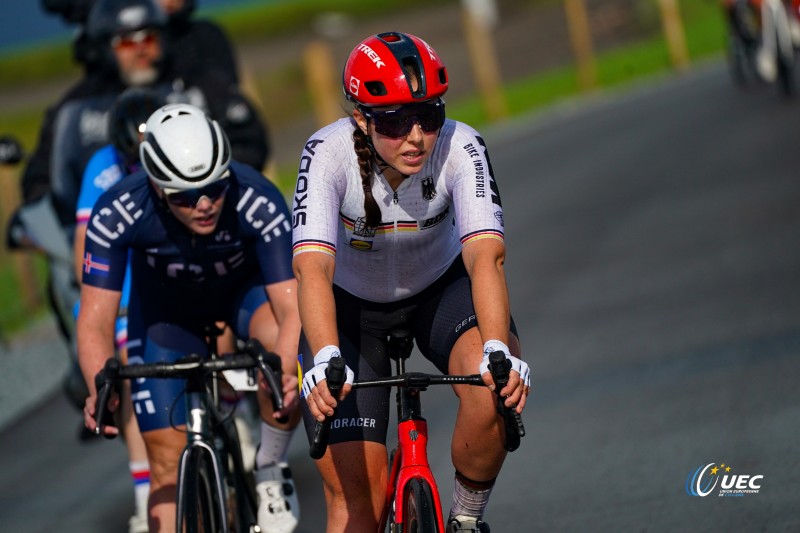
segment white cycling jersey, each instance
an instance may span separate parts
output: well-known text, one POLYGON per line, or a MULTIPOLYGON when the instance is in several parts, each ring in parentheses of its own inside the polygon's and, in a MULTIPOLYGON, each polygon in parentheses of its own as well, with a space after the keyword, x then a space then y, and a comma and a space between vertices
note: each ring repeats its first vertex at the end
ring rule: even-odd
POLYGON ((467 243, 480 238, 503 239, 503 217, 500 198, 484 141, 469 125, 446 119, 432 153, 421 172, 408 176, 394 192, 376 165, 372 191, 382 213, 380 226, 367 229, 365 222, 364 193, 352 135, 356 125, 352 118, 344 118, 326 126, 310 137, 303 150, 293 204, 293 253, 318 252, 330 254, 336 258, 334 283, 359 298, 377 302, 393 302, 417 294, 441 276, 467 243))

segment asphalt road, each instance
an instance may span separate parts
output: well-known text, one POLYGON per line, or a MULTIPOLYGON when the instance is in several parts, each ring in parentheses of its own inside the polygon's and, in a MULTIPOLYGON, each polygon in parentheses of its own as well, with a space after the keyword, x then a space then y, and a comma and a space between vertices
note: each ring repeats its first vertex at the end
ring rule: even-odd
MULTIPOLYGON (((800 209, 799 102, 786 103, 768 86, 742 91, 733 88, 722 65, 710 65, 681 77, 641 87, 624 96, 598 97, 485 132, 506 212, 509 275, 513 310, 533 373, 534 393, 524 417, 529 434, 508 461, 497 483, 486 517, 495 532, 540 531, 784 531, 800 529, 796 483, 800 470, 796 445, 800 426, 800 209), (687 476, 708 463, 730 466, 730 474, 759 476, 759 492, 738 497, 694 497, 686 493, 687 476)), ((0 531, 19 532, 123 532, 132 506, 122 445, 118 442, 79 443, 76 439, 77 414, 57 393, 0 433, 0 531)), ((423 398, 432 431, 431 459, 447 506, 452 488, 448 435, 455 403, 448 391, 428 391, 423 398)), ((299 434, 293 442, 292 462, 301 497, 303 533, 322 531, 324 507, 316 473, 299 434)))

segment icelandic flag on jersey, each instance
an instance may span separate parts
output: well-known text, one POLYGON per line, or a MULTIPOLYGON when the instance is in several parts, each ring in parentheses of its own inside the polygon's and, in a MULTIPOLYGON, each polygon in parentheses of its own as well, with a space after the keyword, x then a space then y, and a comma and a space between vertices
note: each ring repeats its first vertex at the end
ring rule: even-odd
POLYGON ((86 252, 84 258, 83 265, 85 274, 93 274, 108 277, 110 270, 110 263, 106 260, 94 257, 90 252, 86 252))

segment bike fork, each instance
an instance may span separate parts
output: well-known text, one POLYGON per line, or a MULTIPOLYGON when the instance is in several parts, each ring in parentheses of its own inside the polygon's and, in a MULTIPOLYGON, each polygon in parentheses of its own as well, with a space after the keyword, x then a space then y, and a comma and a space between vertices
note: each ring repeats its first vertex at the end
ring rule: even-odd
POLYGON ((217 511, 222 523, 222 531, 228 531, 227 514, 223 489, 221 467, 218 457, 212 447, 203 441, 195 440, 186 446, 181 456, 178 468, 177 493, 176 498, 177 502, 176 511, 177 522, 176 531, 183 531, 182 520, 188 505, 195 505, 195 502, 187 502, 184 489, 187 482, 194 482, 195 480, 187 480, 187 472, 191 472, 188 466, 193 454, 199 454, 196 465, 200 464, 200 458, 204 455, 209 459, 208 463, 211 467, 213 477, 212 486, 216 493, 216 503, 218 507, 217 511))
POLYGON ((434 505, 437 511, 437 522, 439 531, 444 531, 441 503, 438 487, 431 471, 427 455, 428 436, 427 423, 424 419, 411 419, 400 422, 398 426, 398 447, 393 457, 389 479, 389 488, 386 508, 381 523, 385 523, 393 510, 394 516, 392 531, 402 532, 406 521, 404 514, 405 510, 401 504, 403 496, 403 489, 412 478, 420 478, 427 482, 431 489, 434 505))

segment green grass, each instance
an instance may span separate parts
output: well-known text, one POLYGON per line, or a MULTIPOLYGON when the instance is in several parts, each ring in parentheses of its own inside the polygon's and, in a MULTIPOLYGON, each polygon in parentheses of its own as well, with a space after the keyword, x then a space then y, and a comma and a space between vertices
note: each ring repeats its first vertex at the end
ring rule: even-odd
MULTIPOLYGON (((44 314, 46 310, 43 304, 33 308, 24 301, 20 288, 17 269, 9 254, 0 257, 4 258, 0 263, 0 301, 4 302, 0 308, 0 342, 7 335, 23 328, 33 319, 44 314)), ((39 290, 34 296, 40 302, 44 302, 44 283, 46 278, 45 265, 43 259, 37 257, 34 261, 34 266, 36 278, 39 282, 39 290)))
MULTIPOLYGON (((616 90, 638 80, 668 73, 672 68, 667 47, 659 27, 653 37, 604 53, 596 58, 598 91, 616 90)), ((318 0, 300 0, 293 2, 285 1, 216 15, 237 43, 270 35, 276 38, 319 13, 322 3, 318 0)), ((581 96, 575 67, 565 66, 505 85, 503 91, 511 116, 535 112, 562 100, 581 96)), ((688 50, 693 61, 723 52, 725 38, 724 20, 715 1, 682 0, 680 4, 688 50)), ((308 109, 311 100, 307 92, 295 90, 305 84, 301 65, 293 65, 271 73, 256 80, 256 86, 264 102, 281 101, 280 109, 271 111, 272 127, 278 128, 283 121, 291 121, 298 111, 308 109)), ((0 58, 0 87, 5 83, 20 83, 19 72, 25 73, 25 80, 30 83, 76 72, 62 46, 61 51, 46 47, 26 52, 26 58, 0 58)), ((0 332, 11 332, 25 324, 30 318, 32 311, 20 307, 18 284, 9 260, 0 262, 0 332)), ((5 132, 15 132, 27 147, 34 147, 42 109, 0 112, 0 124, 5 132)), ((448 116, 468 123, 480 129, 489 123, 478 95, 448 102, 448 116)), ((336 4, 339 11, 359 12, 363 16, 396 4, 380 3, 364 0, 350 0, 336 4)), ((276 169, 275 179, 288 195, 296 177, 296 164, 276 169)), ((44 279, 41 262, 36 262, 40 280, 44 279)), ((423 0, 411 0, 417 4, 423 0)))

